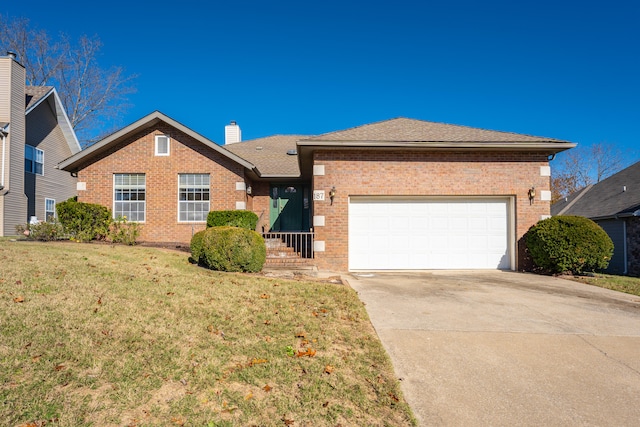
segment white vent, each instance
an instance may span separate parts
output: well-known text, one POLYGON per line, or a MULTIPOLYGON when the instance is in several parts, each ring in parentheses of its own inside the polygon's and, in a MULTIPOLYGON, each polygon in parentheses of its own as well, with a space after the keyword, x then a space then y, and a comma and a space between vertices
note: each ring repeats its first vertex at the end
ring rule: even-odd
POLYGON ((241 140, 241 130, 235 121, 231 121, 229 125, 225 126, 225 145, 240 142, 241 140))

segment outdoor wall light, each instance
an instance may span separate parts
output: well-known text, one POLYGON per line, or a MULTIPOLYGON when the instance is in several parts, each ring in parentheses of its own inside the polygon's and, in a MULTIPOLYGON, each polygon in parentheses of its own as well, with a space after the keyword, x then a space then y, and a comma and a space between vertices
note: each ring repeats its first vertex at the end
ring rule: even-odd
POLYGON ((246 190, 246 194, 249 195, 253 194, 252 193, 252 188, 251 186, 247 186, 246 190))
POLYGON ((334 198, 336 194, 336 189, 334 185, 329 192, 330 204, 333 205, 334 198))
POLYGON ((530 203, 530 205, 533 204, 534 198, 535 200, 536 192, 535 187, 532 186, 528 191, 528 196, 530 203))

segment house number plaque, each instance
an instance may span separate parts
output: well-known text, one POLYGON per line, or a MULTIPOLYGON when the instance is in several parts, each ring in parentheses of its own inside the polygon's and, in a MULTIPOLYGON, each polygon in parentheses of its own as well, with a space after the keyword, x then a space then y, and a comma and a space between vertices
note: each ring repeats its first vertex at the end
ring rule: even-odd
POLYGON ((323 190, 314 190, 313 193, 313 200, 316 201, 321 201, 325 200, 325 191, 323 190))

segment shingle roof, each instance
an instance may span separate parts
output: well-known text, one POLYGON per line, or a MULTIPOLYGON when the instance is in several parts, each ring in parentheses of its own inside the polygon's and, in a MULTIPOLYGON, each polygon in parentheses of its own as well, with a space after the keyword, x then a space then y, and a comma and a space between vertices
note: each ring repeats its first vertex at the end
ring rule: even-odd
POLYGON ((613 217, 617 215, 625 216, 632 215, 640 209, 640 161, 631 166, 582 191, 578 194, 570 196, 567 200, 561 200, 552 206, 552 212, 558 215, 576 215, 596 219, 600 218, 613 217))
POLYGON ((397 118, 360 126, 341 131, 328 133, 307 139, 310 141, 375 141, 398 142, 556 142, 563 143, 567 141, 549 138, 526 135, 508 132, 495 131, 469 127, 404 118, 397 118))
POLYGON ((300 176, 300 172, 297 154, 293 155, 286 153, 291 150, 297 151, 296 141, 309 136, 297 135, 276 135, 273 136, 224 145, 226 149, 241 157, 255 165, 260 172, 260 176, 300 176))
POLYGON ((53 90, 53 86, 26 86, 25 89, 26 100, 25 105, 25 110, 29 109, 35 105, 50 92, 53 90))

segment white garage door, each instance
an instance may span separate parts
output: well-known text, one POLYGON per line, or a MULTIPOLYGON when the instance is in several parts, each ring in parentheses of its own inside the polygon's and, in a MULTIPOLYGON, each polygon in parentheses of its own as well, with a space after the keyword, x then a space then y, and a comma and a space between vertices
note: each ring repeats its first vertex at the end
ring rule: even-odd
POLYGON ((349 205, 349 269, 354 270, 449 269, 507 269, 511 268, 508 237, 508 199, 452 199, 412 200, 365 197, 351 197, 349 205))

